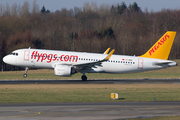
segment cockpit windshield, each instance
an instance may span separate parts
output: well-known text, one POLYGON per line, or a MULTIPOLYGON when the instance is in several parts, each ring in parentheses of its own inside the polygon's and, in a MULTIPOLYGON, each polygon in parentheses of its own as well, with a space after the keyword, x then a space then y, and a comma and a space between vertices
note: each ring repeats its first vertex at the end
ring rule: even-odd
POLYGON ((16 53, 12 52, 12 53, 9 54, 12 55, 18 56, 18 53, 16 53))

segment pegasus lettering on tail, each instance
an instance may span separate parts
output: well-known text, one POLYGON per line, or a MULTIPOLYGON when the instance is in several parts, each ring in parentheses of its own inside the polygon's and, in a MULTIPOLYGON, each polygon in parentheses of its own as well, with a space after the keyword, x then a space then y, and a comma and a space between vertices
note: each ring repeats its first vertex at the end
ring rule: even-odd
POLYGON ((162 59, 167 60, 172 46, 176 33, 177 32, 171 31, 167 31, 169 32, 166 32, 154 45, 143 55, 139 57, 153 58, 158 59, 162 59))

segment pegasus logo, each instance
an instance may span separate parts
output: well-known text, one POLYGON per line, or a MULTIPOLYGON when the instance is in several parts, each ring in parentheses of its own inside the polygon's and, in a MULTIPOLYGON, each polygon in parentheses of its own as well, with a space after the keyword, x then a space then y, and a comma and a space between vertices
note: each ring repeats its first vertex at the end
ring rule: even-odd
POLYGON ((149 50, 149 54, 150 56, 162 46, 170 37, 168 34, 168 32, 163 38, 159 40, 157 44, 156 44, 149 50))

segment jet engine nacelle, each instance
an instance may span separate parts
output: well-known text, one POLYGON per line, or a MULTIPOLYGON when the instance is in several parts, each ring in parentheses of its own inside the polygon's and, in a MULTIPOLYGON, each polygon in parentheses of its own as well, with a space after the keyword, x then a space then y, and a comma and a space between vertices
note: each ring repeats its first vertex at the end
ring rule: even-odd
POLYGON ((57 76, 69 76, 75 73, 74 69, 70 66, 64 65, 60 65, 56 64, 54 67, 54 74, 57 76))

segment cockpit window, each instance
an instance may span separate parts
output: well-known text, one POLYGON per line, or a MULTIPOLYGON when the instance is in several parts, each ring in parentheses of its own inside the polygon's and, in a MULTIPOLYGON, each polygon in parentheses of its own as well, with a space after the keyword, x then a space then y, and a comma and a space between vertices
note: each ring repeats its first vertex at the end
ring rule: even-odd
POLYGON ((18 56, 18 53, 16 53, 12 52, 14 53, 10 53, 10 55, 13 55, 18 56))

